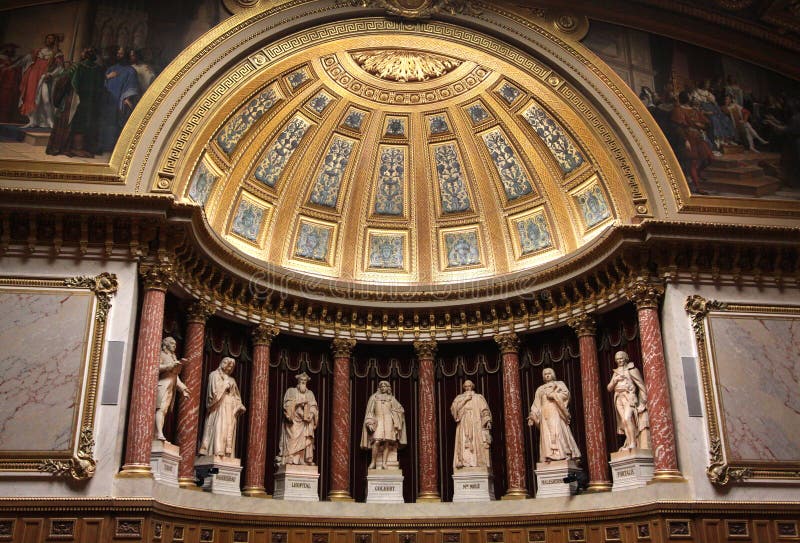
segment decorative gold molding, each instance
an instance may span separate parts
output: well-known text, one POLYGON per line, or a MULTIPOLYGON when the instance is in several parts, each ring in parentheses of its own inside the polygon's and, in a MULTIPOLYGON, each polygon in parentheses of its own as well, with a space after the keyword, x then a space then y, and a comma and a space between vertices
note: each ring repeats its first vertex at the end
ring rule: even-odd
POLYGON ((461 65, 463 61, 454 58, 422 51, 403 49, 378 49, 372 50, 350 51, 350 55, 363 70, 372 75, 385 80, 403 83, 425 81, 438 78, 450 72, 461 65))
POLYGON ((502 354, 518 354, 519 350, 520 340, 516 333, 512 332, 508 332, 506 333, 498 334, 494 336, 494 340, 498 345, 502 354))
POLYGON ((419 359, 427 359, 429 360, 434 358, 436 354, 437 350, 437 342, 433 340, 428 340, 426 341, 414 341, 413 344, 414 350, 416 354, 419 359))
POLYGON ((204 323, 212 316, 213 316, 217 309, 217 305, 213 301, 199 300, 190 305, 187 311, 187 322, 204 323))
POLYGON ((348 338, 335 338, 332 342, 331 346, 334 358, 350 358, 353 350, 357 344, 356 340, 348 338))
POLYGON ((280 333, 280 329, 277 326, 261 324, 253 328, 252 332, 253 344, 256 345, 264 345, 269 346, 274 338, 280 333))
POLYGON ((481 10, 477 8, 468 0, 407 0, 403 1, 395 0, 337 0, 338 3, 354 6, 359 4, 363 7, 383 9, 388 16, 398 17, 412 20, 427 19, 435 15, 446 14, 454 15, 459 14, 476 16, 481 14, 481 10))
POLYGON ((577 333, 578 337, 587 336, 595 336, 597 327, 595 318, 589 314, 582 314, 569 320, 568 325, 577 333))
POLYGON ((718 380, 716 366, 719 362, 715 358, 709 330, 709 318, 712 313, 722 315, 728 314, 758 316, 776 315, 797 317, 800 322, 800 306, 781 306, 754 304, 742 304, 706 299, 698 295, 693 295, 686 298, 685 309, 691 320, 696 340, 702 384, 708 436, 709 440, 709 464, 706 470, 709 481, 722 487, 735 482, 744 482, 750 480, 791 482, 800 482, 800 462, 734 461, 729 458, 721 399, 721 385, 718 380))

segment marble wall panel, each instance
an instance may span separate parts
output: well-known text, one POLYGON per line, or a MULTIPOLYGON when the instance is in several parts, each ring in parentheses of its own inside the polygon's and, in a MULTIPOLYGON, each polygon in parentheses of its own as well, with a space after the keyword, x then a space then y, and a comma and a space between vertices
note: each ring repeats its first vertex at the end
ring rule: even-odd
POLYGON ((93 294, 62 291, 30 291, 3 289, 0 293, 0 345, 4 346, 0 352, 0 452, 21 451, 66 451, 71 449, 75 422, 80 406, 80 394, 89 339, 88 335, 93 301, 93 294))

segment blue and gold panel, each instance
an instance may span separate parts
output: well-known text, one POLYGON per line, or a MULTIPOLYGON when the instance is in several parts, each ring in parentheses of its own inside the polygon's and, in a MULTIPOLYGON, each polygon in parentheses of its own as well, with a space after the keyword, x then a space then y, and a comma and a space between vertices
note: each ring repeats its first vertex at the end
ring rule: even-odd
POLYGON ((306 103, 306 107, 317 115, 322 115, 333 101, 333 99, 329 93, 323 90, 322 90, 313 97, 306 103))
POLYGON ((265 209, 244 196, 240 199, 236 213, 231 224, 231 233, 232 233, 250 242, 257 243, 261 231, 265 216, 265 209))
POLYGON ((602 189, 597 182, 593 182, 586 190, 576 193, 574 197, 577 205, 587 229, 588 230, 608 220, 612 216, 611 211, 604 193, 602 189))
POLYGON ((311 76, 307 66, 304 66, 295 70, 285 76, 285 81, 286 83, 293 93, 312 80, 311 76))
POLYGON ((515 217, 510 220, 513 230, 512 235, 516 236, 515 243, 515 251, 517 258, 530 256, 544 251, 553 247, 553 241, 548 222, 544 212, 541 208, 532 212, 526 211, 524 215, 515 217))
POLYGON ((188 196, 195 202, 204 207, 212 190, 218 178, 208 167, 205 162, 201 160, 198 165, 192 177, 189 189, 188 196))
POLYGON ((403 233, 380 233, 370 232, 369 237, 369 253, 367 269, 374 270, 405 270, 405 253, 406 235, 403 233))
POLYGON ((437 136, 451 133, 450 123, 446 114, 443 112, 428 116, 427 119, 428 128, 430 136, 437 136))
POLYGON ((537 103, 532 103, 522 114, 524 118, 534 130, 551 152, 564 173, 569 173, 581 166, 585 162, 582 154, 560 127, 537 103))
POLYGON ((442 232, 442 255, 446 270, 479 266, 481 265, 481 253, 477 226, 473 228, 442 232))
POLYGON ((507 81, 503 81, 496 89, 497 94, 501 97, 506 104, 510 106, 514 104, 523 94, 521 90, 507 81))
POLYGON ((439 186, 441 209, 443 213, 456 213, 466 211, 471 208, 470 198, 466 185, 467 181, 455 143, 450 142, 444 144, 431 146, 439 186))
POLYGON ((406 117, 402 117, 388 116, 385 121, 384 132, 384 137, 393 138, 405 138, 407 133, 407 127, 408 121, 406 117))
POLYGON ((302 140, 311 124, 300 115, 296 115, 284 128, 276 138, 263 156, 254 173, 256 179, 270 187, 275 187, 285 167, 302 140))
POLYGON ((272 85, 254 97, 226 123, 216 136, 216 142, 225 154, 230 156, 239 142, 247 132, 262 116, 273 108, 280 99, 276 86, 272 85))
POLYGON ((308 219, 301 218, 299 222, 293 254, 295 258, 311 261, 318 264, 323 264, 330 265, 331 248, 334 241, 334 225, 323 223, 308 219))
POLYGON ((336 208, 338 201, 341 186, 355 143, 354 141, 343 137, 337 134, 333 138, 320 166, 318 176, 309 198, 309 203, 331 208, 336 208))
POLYGON ((473 125, 478 125, 489 121, 493 118, 483 103, 479 101, 477 101, 463 108, 473 125))
POLYGON ((401 146, 386 146, 381 148, 377 174, 376 190, 374 201, 374 213, 378 215, 399 216, 404 215, 404 194, 406 182, 406 148, 401 146))
POLYGON ((527 175, 520 162, 513 148, 499 128, 496 128, 482 134, 482 138, 498 173, 508 201, 511 202, 532 193, 533 189, 527 175))
POLYGON ((345 129, 360 133, 367 117, 367 112, 353 107, 350 107, 345 113, 340 123, 340 126, 345 129))

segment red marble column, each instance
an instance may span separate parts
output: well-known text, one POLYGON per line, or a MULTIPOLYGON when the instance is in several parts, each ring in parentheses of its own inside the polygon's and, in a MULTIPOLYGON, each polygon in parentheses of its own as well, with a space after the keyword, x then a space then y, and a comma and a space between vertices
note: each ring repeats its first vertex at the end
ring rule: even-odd
POLYGON ((162 336, 166 290, 174 280, 174 271, 171 265, 167 263, 159 264, 142 264, 139 269, 143 280, 144 296, 140 318, 132 389, 130 398, 125 459, 120 475, 130 477, 152 477, 150 462, 154 426, 160 351, 162 336))
POLYGON ((589 477, 589 483, 587 491, 592 492, 610 491, 612 486, 609 471, 603 412, 601 408, 598 357, 596 341, 596 324, 594 318, 589 315, 582 315, 569 321, 568 325, 575 330, 579 339, 581 366, 581 377, 583 400, 584 419, 589 477))
POLYGON ((177 399, 178 403, 177 416, 177 444, 180 448, 181 456, 178 475, 179 485, 183 488, 200 490, 195 483, 195 475, 194 464, 197 448, 203 356, 206 320, 215 312, 214 304, 205 302, 198 302, 189 307, 186 334, 186 341, 184 351, 185 364, 182 370, 181 377, 189 392, 189 397, 185 398, 181 396, 177 399))
POLYGON ((328 497, 329 501, 354 501, 350 494, 351 434, 351 401, 350 368, 352 351, 356 344, 355 340, 347 338, 337 338, 332 341, 332 349, 334 358, 333 381, 335 393, 333 397, 332 414, 331 475, 331 485, 328 497))
POLYGON ((437 502, 441 501, 438 489, 438 445, 436 433, 436 425, 434 383, 434 359, 437 346, 436 341, 414 341, 414 348, 417 355, 419 366, 419 454, 418 463, 420 471, 418 502, 437 502))
POLYGON ((659 299, 663 296, 664 288, 639 279, 628 287, 627 297, 634 302, 637 308, 643 359, 644 378, 647 395, 647 405, 650 422, 651 439, 654 457, 654 481, 684 481, 682 475, 678 468, 675 442, 674 427, 669 389, 658 310, 659 299))
POLYGON ((245 478, 242 494, 246 496, 268 497, 264 484, 264 480, 266 465, 266 451, 268 408, 270 351, 271 341, 279 332, 279 328, 274 326, 260 325, 253 329, 253 363, 249 406, 249 418, 245 478))
POLYGON ((507 492, 501 499, 524 499, 528 497, 525 479, 523 416, 521 401, 521 389, 519 373, 519 339, 516 333, 510 332, 493 336, 500 348, 503 366, 503 389, 507 474, 507 492))

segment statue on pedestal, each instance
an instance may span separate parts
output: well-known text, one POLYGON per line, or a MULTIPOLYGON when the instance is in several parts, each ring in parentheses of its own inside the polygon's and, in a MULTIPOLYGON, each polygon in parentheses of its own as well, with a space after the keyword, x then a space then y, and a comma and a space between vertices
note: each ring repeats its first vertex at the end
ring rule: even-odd
POLYGON ((315 433, 318 422, 318 406, 314 393, 306 387, 311 378, 304 372, 296 376, 297 386, 287 389, 283 401, 283 408, 284 416, 279 445, 279 454, 276 458, 276 465, 315 465, 313 458, 315 433))
POLYGON ((454 469, 474 467, 491 467, 491 433, 492 415, 484 396, 474 391, 474 383, 467 379, 463 384, 463 392, 456 397, 451 405, 451 412, 457 424, 453 463, 454 469))
POLYGON ((386 381, 380 381, 378 390, 369 399, 362 429, 361 448, 372 452, 371 462, 368 469, 377 469, 398 468, 397 449, 407 444, 406 430, 404 416, 404 409, 393 395, 390 383, 386 381))
POLYGON ((179 377, 185 359, 178 360, 175 354, 176 342, 173 337, 167 337, 162 340, 159 367, 159 379, 157 389, 157 394, 155 418, 155 440, 166 441, 163 430, 166 415, 173 409, 176 387, 187 399, 189 395, 189 390, 179 377))
POLYGON ((231 375, 235 366, 235 360, 230 357, 226 357, 221 360, 218 368, 209 374, 207 398, 206 403, 207 413, 203 435, 199 451, 201 455, 235 458, 236 429, 238 416, 246 411, 241 399, 240 393, 235 380, 231 375))
POLYGON ((625 441, 620 451, 636 449, 650 449, 649 417, 647 410, 647 395, 642 375, 630 360, 628 355, 623 351, 619 351, 614 355, 617 366, 607 387, 609 391, 614 393, 614 404, 616 412, 617 428, 618 434, 625 435, 625 441))
POLYGON ((568 407, 570 394, 564 382, 556 380, 555 371, 551 368, 545 368, 543 372, 544 384, 537 388, 534 399, 528 419, 528 424, 538 426, 540 431, 539 461, 543 463, 562 460, 578 460, 581 455, 569 426, 571 418, 568 407))

